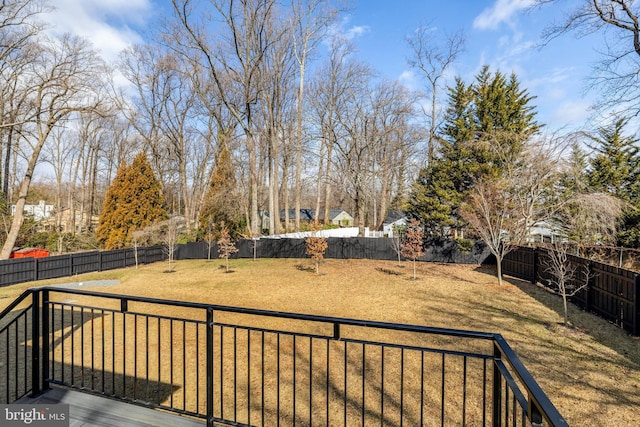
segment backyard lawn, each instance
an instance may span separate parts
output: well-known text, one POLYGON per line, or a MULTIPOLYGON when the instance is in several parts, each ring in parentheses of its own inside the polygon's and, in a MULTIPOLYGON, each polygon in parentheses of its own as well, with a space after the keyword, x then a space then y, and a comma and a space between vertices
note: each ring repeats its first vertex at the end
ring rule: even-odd
MULTIPOLYGON (((110 287, 83 288, 103 292, 320 315, 500 333, 505 337, 570 425, 605 426, 640 425, 640 340, 629 336, 616 326, 572 306, 569 316, 572 328, 562 327, 562 307, 560 299, 533 285, 507 277, 504 285, 498 286, 492 266, 458 265, 418 263, 418 280, 411 280, 413 272, 409 263, 398 266, 396 262, 361 260, 326 260, 320 266, 320 275, 316 275, 310 260, 290 259, 231 260, 232 272, 227 274, 221 260, 178 261, 174 273, 166 273, 167 263, 158 263, 135 268, 87 274, 69 279, 37 282, 37 285, 104 279, 119 279, 120 283, 110 287)), ((0 310, 6 306, 25 289, 36 283, 0 288, 0 310)))

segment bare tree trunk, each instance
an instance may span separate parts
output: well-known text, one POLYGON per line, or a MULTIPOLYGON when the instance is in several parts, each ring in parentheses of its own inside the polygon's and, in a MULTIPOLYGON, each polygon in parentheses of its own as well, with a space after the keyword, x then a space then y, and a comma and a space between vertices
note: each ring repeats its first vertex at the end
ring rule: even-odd
POLYGON ((0 252, 0 259, 8 259, 12 251, 24 221, 24 209, 34 170, 43 145, 49 132, 41 132, 39 136, 39 140, 33 150, 26 169, 25 174, 20 186, 18 197, 16 204, 16 208, 11 227, 6 240, 0 252))
MULTIPOLYGON (((323 154, 325 150, 324 138, 321 146, 319 156, 319 161, 317 177, 316 184, 316 203, 314 213, 314 221, 317 222, 319 221, 320 210, 322 195, 323 186, 322 188, 323 178, 324 158, 323 154)), ((325 218, 324 225, 328 223, 325 218)))
POLYGON ((333 142, 334 141, 330 140, 327 146, 327 153, 325 169, 323 174, 324 192, 324 220, 327 224, 330 220, 330 211, 332 202, 331 197, 331 170, 332 164, 333 142))

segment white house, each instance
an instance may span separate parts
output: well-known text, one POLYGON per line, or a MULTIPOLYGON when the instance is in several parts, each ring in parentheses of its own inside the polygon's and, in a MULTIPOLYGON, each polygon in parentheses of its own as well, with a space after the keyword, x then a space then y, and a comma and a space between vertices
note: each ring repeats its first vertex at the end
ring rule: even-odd
MULTIPOLYGON (((330 223, 342 227, 353 227, 354 218, 348 213, 342 209, 330 209, 329 218, 330 223)), ((315 209, 301 209, 300 212, 301 221, 306 222, 312 222, 314 219, 316 214, 315 209)), ((295 209, 289 209, 289 217, 290 223, 295 217, 295 209)), ((280 219, 283 223, 285 219, 285 210, 280 210, 280 219)), ((318 215, 321 222, 324 217, 324 210, 321 210, 318 215)))
MULTIPOLYGON (((35 221, 39 221, 43 219, 51 217, 53 215, 54 207, 55 206, 46 204, 44 200, 40 200, 37 205, 30 205, 28 204, 24 206, 24 213, 32 217, 35 221)), ((16 205, 11 205, 11 214, 15 216, 16 209, 16 205)))
POLYGON ((399 211, 390 211, 387 216, 387 217, 383 223, 383 235, 389 237, 393 237, 394 227, 402 227, 406 225, 408 221, 407 217, 403 213, 399 211))

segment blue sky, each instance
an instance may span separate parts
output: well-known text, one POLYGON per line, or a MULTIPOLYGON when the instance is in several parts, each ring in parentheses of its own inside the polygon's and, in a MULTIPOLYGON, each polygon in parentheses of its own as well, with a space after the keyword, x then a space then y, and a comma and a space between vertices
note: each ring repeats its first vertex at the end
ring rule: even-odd
MULTIPOLYGON (((555 19, 560 19, 564 10, 580 0, 567 0, 551 6, 531 11, 527 8, 533 0, 356 0, 354 10, 340 22, 343 30, 353 35, 353 40, 359 50, 357 55, 387 79, 400 79, 409 86, 418 87, 423 84, 405 62, 409 52, 405 39, 420 25, 428 25, 439 31, 451 33, 463 29, 467 41, 465 50, 452 70, 452 75, 460 76, 469 83, 484 64, 506 73, 515 72, 524 88, 537 98, 534 102, 538 107, 538 119, 552 131, 560 129, 571 130, 584 126, 589 118, 589 106, 596 94, 591 92, 585 96, 586 80, 593 64, 598 57, 595 51, 601 39, 596 35, 579 39, 569 35, 558 38, 543 48, 538 47, 543 29, 555 19)), ((129 44, 143 42, 142 30, 169 4, 162 0, 55 0, 56 11, 47 18, 56 33, 72 32, 89 38, 108 60, 114 60, 119 52, 129 44)))

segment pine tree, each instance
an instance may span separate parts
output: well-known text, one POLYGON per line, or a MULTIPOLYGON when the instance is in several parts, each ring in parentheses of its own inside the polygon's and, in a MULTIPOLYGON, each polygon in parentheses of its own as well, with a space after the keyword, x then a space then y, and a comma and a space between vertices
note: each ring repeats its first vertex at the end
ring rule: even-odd
POLYGON ((516 76, 512 74, 509 78, 499 72, 491 73, 488 67, 484 67, 472 84, 468 85, 458 78, 455 85, 449 89, 449 104, 439 141, 440 145, 436 156, 431 164, 421 170, 418 179, 413 186, 410 199, 405 210, 410 217, 419 219, 430 233, 437 236, 443 235, 448 228, 461 226, 458 208, 475 184, 482 179, 496 179, 504 175, 506 170, 520 155, 528 138, 541 128, 535 120, 535 111, 531 103, 534 98, 521 88, 516 76))
POLYGON ((619 118, 609 127, 600 127, 595 135, 590 136, 591 142, 590 147, 596 154, 590 158, 587 173, 590 186, 594 191, 607 193, 616 197, 627 203, 624 213, 624 217, 620 226, 618 236, 618 244, 627 247, 640 247, 640 153, 637 145, 639 140, 635 135, 629 136, 624 136, 624 129, 630 119, 619 118))
POLYGON ((637 145, 639 139, 634 136, 624 136, 624 129, 629 119, 620 119, 615 121, 612 127, 603 127, 599 128, 596 135, 590 136, 591 142, 590 147, 596 154, 590 159, 588 171, 589 183, 594 190, 609 193, 625 201, 630 202, 638 196, 637 182, 638 178, 640 157, 637 145))
POLYGON ((112 249, 125 247, 129 245, 134 231, 141 230, 157 221, 164 220, 168 216, 160 185, 144 153, 140 153, 130 165, 123 164, 119 167, 113 182, 108 189, 96 232, 99 243, 106 249, 112 249))
POLYGON ((221 144, 218 153, 216 167, 211 177, 208 190, 203 208, 200 215, 200 220, 201 228, 207 230, 213 230, 216 236, 220 230, 215 224, 226 224, 231 234, 234 235, 241 234, 245 223, 241 214, 241 210, 239 201, 236 190, 237 186, 234 167, 232 161, 231 154, 228 148, 225 144, 221 144))

